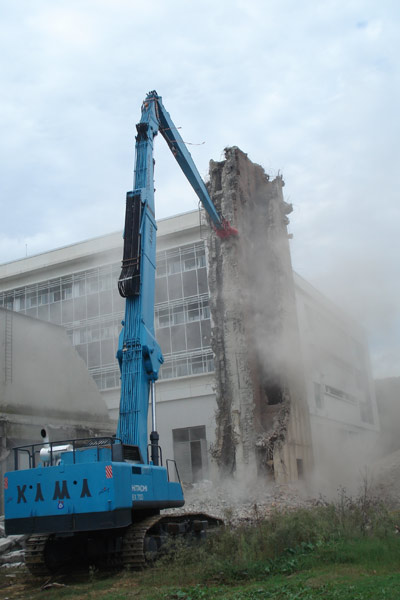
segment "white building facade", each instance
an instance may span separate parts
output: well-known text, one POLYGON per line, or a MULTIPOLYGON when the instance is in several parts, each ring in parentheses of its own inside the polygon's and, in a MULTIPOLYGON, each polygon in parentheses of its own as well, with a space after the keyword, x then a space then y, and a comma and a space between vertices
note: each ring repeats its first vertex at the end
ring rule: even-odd
MULTIPOLYGON (((209 452, 215 433, 214 361, 211 346, 211 328, 205 235, 199 212, 195 211, 158 221, 155 321, 156 336, 164 354, 164 361, 157 384, 158 428, 164 458, 176 458, 183 480, 190 482, 213 477, 213 467, 209 452)), ((104 397, 111 417, 117 420, 119 403, 119 369, 115 357, 124 311, 124 302, 117 290, 122 254, 122 234, 118 232, 6 264, 0 265, 0 306, 18 312, 63 326, 104 397)), ((295 274, 296 297, 314 446, 321 443, 321 432, 337 430, 344 440, 366 434, 372 439, 378 428, 376 407, 371 378, 367 347, 361 330, 305 281, 295 274)))

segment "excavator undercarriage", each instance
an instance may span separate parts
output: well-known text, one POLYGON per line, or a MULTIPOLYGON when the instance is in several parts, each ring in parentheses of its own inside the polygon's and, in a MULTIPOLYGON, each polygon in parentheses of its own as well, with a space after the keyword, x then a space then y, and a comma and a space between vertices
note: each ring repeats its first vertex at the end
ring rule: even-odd
POLYGON ((81 532, 72 534, 63 534, 34 535, 29 537, 26 543, 25 558, 26 565, 31 574, 38 577, 43 577, 68 571, 81 570, 94 566, 104 570, 141 570, 153 564, 160 556, 171 548, 177 539, 183 539, 189 543, 204 539, 209 533, 222 525, 222 520, 203 513, 189 513, 185 514, 157 515, 148 516, 124 528, 102 531, 81 532))

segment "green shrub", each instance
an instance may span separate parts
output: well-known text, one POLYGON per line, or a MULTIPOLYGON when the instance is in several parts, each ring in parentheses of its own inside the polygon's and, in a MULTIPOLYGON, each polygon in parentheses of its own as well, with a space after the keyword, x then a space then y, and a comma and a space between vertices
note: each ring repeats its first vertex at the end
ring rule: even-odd
POLYGON ((261 577, 279 573, 290 574, 302 565, 312 565, 313 561, 351 563, 361 560, 372 562, 384 554, 388 545, 400 556, 400 541, 396 535, 394 518, 380 501, 366 494, 353 498, 346 495, 345 491, 341 490, 338 502, 284 513, 275 511, 268 519, 234 529, 225 527, 198 545, 188 545, 182 541, 175 542, 158 564, 156 577, 162 576, 172 583, 196 581, 200 582, 211 581, 224 582, 261 577))

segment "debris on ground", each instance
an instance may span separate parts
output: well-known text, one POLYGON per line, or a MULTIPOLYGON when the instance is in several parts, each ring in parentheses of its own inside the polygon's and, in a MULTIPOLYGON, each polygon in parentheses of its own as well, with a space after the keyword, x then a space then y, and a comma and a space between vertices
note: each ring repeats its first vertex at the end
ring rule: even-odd
POLYGON ((309 498, 299 485, 280 485, 272 483, 268 485, 260 482, 239 488, 237 482, 231 480, 217 485, 209 481, 204 481, 190 485, 186 485, 184 490, 185 500, 184 509, 176 509, 167 513, 176 512, 180 514, 188 512, 205 513, 221 519, 227 524, 234 527, 244 524, 252 524, 269 517, 273 512, 293 510, 300 508, 310 508, 318 502, 315 498, 309 498))
POLYGON ((26 535, 15 535, 5 536, 4 521, 4 516, 0 516, 0 568, 18 568, 24 566, 24 544, 26 539, 26 535))
POLYGON ((400 509, 400 450, 395 451, 375 461, 370 464, 371 479, 374 487, 378 492, 380 497, 384 498, 388 505, 395 509, 400 509))

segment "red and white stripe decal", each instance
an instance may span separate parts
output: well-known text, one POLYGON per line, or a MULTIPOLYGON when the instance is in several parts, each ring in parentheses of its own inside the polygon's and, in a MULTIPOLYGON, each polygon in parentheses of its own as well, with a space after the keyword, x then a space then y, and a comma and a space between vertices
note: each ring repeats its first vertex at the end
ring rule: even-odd
POLYGON ((105 470, 106 474, 106 478, 111 478, 113 477, 112 466, 113 465, 106 465, 105 470))
POLYGON ((8 477, 4 477, 4 489, 7 490, 8 490, 8 477))

